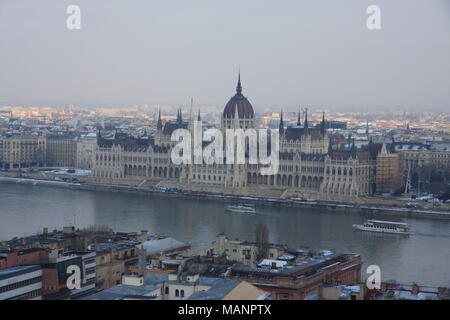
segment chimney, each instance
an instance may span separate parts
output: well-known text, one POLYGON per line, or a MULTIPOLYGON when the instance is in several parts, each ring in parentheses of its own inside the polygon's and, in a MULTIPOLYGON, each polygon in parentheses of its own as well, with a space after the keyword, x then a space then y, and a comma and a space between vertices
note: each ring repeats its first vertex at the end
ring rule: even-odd
POLYGON ((138 265, 139 271, 139 276, 143 276, 145 275, 146 267, 146 250, 143 245, 141 245, 139 255, 139 261, 138 265))
POLYGON ((63 227, 63 233, 66 234, 71 234, 75 232, 75 227, 71 226, 67 226, 63 227))

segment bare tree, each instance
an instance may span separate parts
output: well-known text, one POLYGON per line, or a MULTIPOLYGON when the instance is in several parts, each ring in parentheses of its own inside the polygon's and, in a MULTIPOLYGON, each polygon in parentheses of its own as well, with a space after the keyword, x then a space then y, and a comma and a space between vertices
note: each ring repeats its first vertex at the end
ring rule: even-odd
POLYGON ((107 225, 98 224, 95 224, 84 227, 81 231, 84 234, 102 234, 104 235, 109 234, 112 232, 111 228, 107 225))
POLYGON ((264 223, 258 223, 255 230, 256 240, 256 247, 257 245, 256 258, 258 262, 262 259, 267 258, 268 254, 269 242, 269 231, 267 225, 264 223))
POLYGON ((102 241, 104 239, 111 237, 113 233, 109 226, 105 225, 97 224, 93 224, 95 225, 90 225, 80 230, 78 235, 75 241, 74 246, 77 250, 86 250, 87 246, 98 240, 102 241))

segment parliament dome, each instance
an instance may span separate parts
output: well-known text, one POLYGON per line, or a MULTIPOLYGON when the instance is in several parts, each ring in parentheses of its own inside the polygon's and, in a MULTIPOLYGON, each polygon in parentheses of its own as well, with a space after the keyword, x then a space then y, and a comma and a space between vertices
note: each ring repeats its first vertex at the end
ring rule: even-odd
POLYGON ((241 82, 239 74, 238 82, 236 90, 236 94, 232 97, 226 105, 224 109, 223 116, 226 119, 231 119, 235 118, 235 114, 237 109, 239 119, 254 119, 254 111, 252 105, 242 93, 242 89, 241 82))

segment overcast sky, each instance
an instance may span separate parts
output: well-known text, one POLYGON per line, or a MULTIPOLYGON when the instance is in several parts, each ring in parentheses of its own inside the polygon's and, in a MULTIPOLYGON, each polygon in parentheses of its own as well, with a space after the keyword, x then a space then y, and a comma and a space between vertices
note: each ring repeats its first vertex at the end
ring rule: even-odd
POLYGON ((448 111, 450 106, 450 0, 270 0, 69 0, 0 0, 0 105, 21 104, 71 104, 90 106, 106 105, 123 106, 135 104, 188 104, 192 95, 196 104, 223 106, 234 93, 239 65, 242 73, 243 92, 256 108, 324 107, 336 110, 352 108, 356 110, 400 109, 414 111, 426 109, 448 111), (369 31, 366 26, 366 10, 369 4, 380 5, 382 30, 369 31), (71 3, 81 7, 81 30, 67 30, 66 25, 66 9, 71 3))

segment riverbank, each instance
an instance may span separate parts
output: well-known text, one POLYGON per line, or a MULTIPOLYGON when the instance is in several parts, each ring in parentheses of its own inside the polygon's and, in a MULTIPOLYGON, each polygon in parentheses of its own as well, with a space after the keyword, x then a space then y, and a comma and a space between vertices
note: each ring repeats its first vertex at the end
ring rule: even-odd
POLYGON ((313 209, 318 209, 336 212, 359 212, 404 217, 416 217, 436 219, 450 219, 450 212, 448 211, 417 209, 398 207, 392 207, 376 205, 368 205, 335 203, 322 201, 305 201, 289 199, 275 198, 269 198, 254 196, 246 196, 206 193, 178 190, 170 190, 153 187, 154 188, 123 185, 100 184, 87 182, 77 183, 48 180, 0 176, 0 182, 13 183, 20 183, 36 185, 43 185, 53 187, 72 188, 70 189, 110 192, 128 193, 154 196, 184 198, 203 200, 212 200, 232 203, 245 202, 258 204, 266 206, 283 207, 291 207, 313 209))

